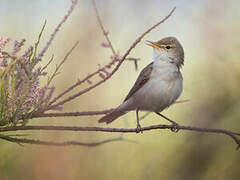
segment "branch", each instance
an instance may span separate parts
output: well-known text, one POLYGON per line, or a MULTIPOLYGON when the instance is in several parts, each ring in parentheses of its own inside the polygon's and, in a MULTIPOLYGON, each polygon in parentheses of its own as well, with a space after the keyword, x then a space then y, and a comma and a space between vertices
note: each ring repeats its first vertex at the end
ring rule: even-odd
POLYGON ((10 142, 17 143, 21 145, 22 144, 33 144, 38 145, 55 146, 71 146, 75 145, 80 146, 84 146, 93 147, 105 144, 110 142, 117 141, 127 141, 131 142, 130 140, 124 139, 121 135, 121 137, 104 140, 97 142, 85 143, 77 141, 66 141, 62 142, 48 141, 44 141, 32 139, 18 138, 16 138, 0 134, 0 139, 2 139, 10 142))
MULTIPOLYGON (((108 109, 99 111, 89 111, 75 112, 71 112, 55 113, 36 113, 31 116, 31 118, 35 118, 48 117, 58 117, 75 116, 85 116, 100 115, 109 113, 115 109, 116 108, 110 108, 112 109, 108 109)), ((177 101, 173 104, 178 104, 182 103, 189 102, 189 100, 180 100, 178 101, 177 101)), ((147 112, 145 115, 140 118, 141 119, 142 119, 147 116, 147 114, 151 113, 152 112, 147 112)))
MULTIPOLYGON (((115 49, 114 48, 112 43, 109 37, 109 32, 105 30, 105 28, 104 27, 98 11, 95 0, 92 0, 93 7, 97 18, 97 20, 104 36, 107 41, 108 45, 108 48, 109 46, 111 50, 113 54, 113 55, 117 54, 115 49)), ((128 57, 130 58, 126 58, 126 60, 133 61, 135 66, 135 70, 138 70, 138 66, 137 61, 141 60, 139 59, 141 58, 136 58, 128 57)))
POLYGON ((89 111, 77 112, 73 112, 57 113, 43 113, 35 114, 31 117, 34 118, 49 117, 59 117, 74 116, 85 116, 96 115, 100 115, 109 113, 113 110, 115 109, 113 108, 111 109, 110 109, 99 111, 89 111))
MULTIPOLYGON (((91 78, 97 74, 98 74, 102 71, 103 71, 107 68, 111 68, 111 67, 115 62, 116 61, 112 61, 106 65, 102 68, 101 68, 94 72, 88 75, 83 79, 82 80, 78 80, 76 83, 71 86, 66 90, 60 94, 50 102, 50 105, 54 103, 58 100, 63 96, 78 86, 83 83, 87 81, 91 78)), ((49 109, 53 108, 51 107, 47 108, 49 109)))
POLYGON ((59 70, 66 61, 73 51, 77 46, 79 42, 80 41, 77 41, 70 50, 69 50, 60 63, 61 64, 56 65, 55 71, 53 73, 49 78, 47 82, 47 86, 49 86, 51 82, 56 75, 58 75, 59 71, 59 70))
POLYGON ((73 11, 77 3, 77 0, 72 0, 72 3, 67 13, 60 22, 54 30, 52 34, 51 34, 49 39, 46 44, 38 55, 37 58, 37 60, 41 60, 45 53, 47 51, 55 37, 57 33, 60 29, 61 27, 69 17, 73 11))
POLYGON ((104 27, 101 20, 98 10, 96 6, 96 4, 95 0, 92 0, 92 5, 93 3, 94 10, 96 14, 97 20, 103 33, 103 34, 105 37, 109 45, 109 47, 110 47, 113 54, 117 54, 116 53, 115 49, 114 49, 112 44, 109 38, 108 33, 104 28, 104 27))
MULTIPOLYGON (((146 35, 158 26, 163 23, 172 15, 176 8, 175 6, 168 15, 163 19, 154 25, 146 31, 139 36, 128 49, 122 57, 118 62, 118 63, 114 69, 104 78, 91 86, 85 89, 84 89, 73 95, 68 97, 65 99, 49 107, 49 109, 53 109, 66 103, 87 92, 88 92, 101 84, 110 78, 119 68, 123 62, 127 57, 129 54, 135 47, 144 37, 146 35)), ((107 68, 106 65, 105 68, 107 68)), ((68 89, 67 91, 69 92, 68 89)))
MULTIPOLYGON (((0 128, 0 132, 18 131, 29 130, 47 130, 47 131, 51 130, 58 131, 85 131, 104 132, 110 132, 129 133, 136 133, 138 132, 137 128, 113 128, 93 127, 86 127, 66 126, 15 126, 13 127, 2 127, 0 128)), ((237 136, 240 136, 240 133, 236 133, 228 130, 220 129, 216 129, 204 128, 189 126, 182 126, 180 125, 176 128, 179 130, 183 130, 200 132, 207 133, 224 134, 230 137, 234 140, 237 145, 237 149, 239 149, 240 145, 240 138, 237 136)), ((169 129, 171 130, 177 126, 173 125, 153 125, 151 126, 144 127, 140 130, 143 132, 143 131, 147 131, 159 129, 169 129)))

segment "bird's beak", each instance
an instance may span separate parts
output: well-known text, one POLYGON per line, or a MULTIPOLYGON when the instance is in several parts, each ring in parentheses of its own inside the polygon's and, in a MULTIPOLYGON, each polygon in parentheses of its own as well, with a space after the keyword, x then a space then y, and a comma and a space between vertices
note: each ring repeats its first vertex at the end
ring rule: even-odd
POLYGON ((163 49, 164 47, 154 42, 148 41, 148 39, 146 45, 148 45, 154 48, 160 49, 159 48, 163 49))

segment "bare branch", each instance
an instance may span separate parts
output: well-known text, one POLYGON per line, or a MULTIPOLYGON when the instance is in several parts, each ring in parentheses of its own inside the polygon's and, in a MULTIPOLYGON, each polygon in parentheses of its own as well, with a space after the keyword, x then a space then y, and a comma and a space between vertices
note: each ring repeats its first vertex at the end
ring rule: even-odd
MULTIPOLYGON (((137 128, 113 128, 93 127, 86 127, 66 126, 15 126, 13 127, 2 127, 0 128, 0 132, 16 131, 35 130, 45 130, 50 131, 48 130, 61 131, 85 131, 104 132, 109 132, 128 133, 136 133, 138 132, 137 128)), ((240 142, 239 133, 238 133, 223 129, 216 129, 204 128, 189 126, 183 126, 179 125, 178 127, 177 125, 178 130, 196 131, 197 132, 207 133, 224 134, 230 137, 234 140, 237 145, 237 149, 238 148, 240 147, 240 142)), ((151 126, 144 127, 140 130, 143 131, 147 131, 159 129, 170 129, 177 128, 173 125, 153 125, 151 126)))
MULTIPOLYGON (((92 2, 94 9, 97 19, 97 20, 102 31, 104 36, 107 41, 108 47, 110 47, 111 50, 113 54, 116 54, 116 50, 115 50, 111 41, 109 37, 109 32, 105 30, 105 28, 104 27, 98 11, 95 0, 92 0, 92 2)), ((126 58, 126 60, 133 61, 135 66, 135 70, 138 70, 138 66, 137 62, 141 59, 139 58, 135 58, 129 57, 131 58, 126 58)))
POLYGON ((73 112, 57 113, 45 113, 35 114, 31 117, 33 118, 48 117, 59 117, 74 116, 83 116, 98 115, 106 114, 112 111, 113 110, 115 109, 113 108, 111 109, 110 109, 99 111, 89 111, 77 112, 73 112))
POLYGON ((16 138, 0 134, 0 139, 2 139, 11 142, 16 143, 21 145, 22 144, 33 144, 38 145, 55 146, 63 146, 61 147, 68 146, 84 146, 93 147, 105 144, 110 142, 119 141, 124 141, 131 142, 131 140, 129 140, 125 139, 121 136, 117 138, 114 138, 100 141, 96 142, 85 143, 77 141, 67 141, 61 142, 49 141, 45 141, 33 139, 20 138, 16 138))
MULTIPOLYGON (((75 116, 85 116, 100 115, 109 113, 115 109, 116 108, 113 108, 104 110, 96 111, 89 111, 75 112, 71 112, 55 113, 36 113, 31 116, 33 118, 50 117, 58 117, 75 116)), ((189 100, 180 100, 178 101, 177 101, 173 104, 178 104, 182 103, 189 102, 189 100)), ((145 118, 147 115, 151 113, 152 112, 148 112, 139 119, 141 119, 145 118)))
POLYGON ((58 74, 58 72, 61 67, 66 61, 70 55, 76 47, 77 46, 79 42, 77 41, 73 46, 67 53, 64 57, 62 61, 61 60, 60 64, 56 65, 56 68, 51 77, 48 79, 47 86, 49 86, 54 77, 58 74))
POLYGON ((72 3, 67 13, 60 22, 54 30, 45 46, 44 47, 38 55, 37 58, 39 60, 41 60, 45 53, 48 49, 55 37, 57 33, 60 29, 61 27, 64 23, 69 17, 73 11, 77 3, 77 0, 72 0, 72 3))
POLYGON ((168 15, 163 19, 154 25, 146 31, 139 36, 128 49, 122 57, 118 62, 118 63, 114 69, 104 78, 99 81, 91 86, 87 87, 89 88, 84 89, 73 95, 68 97, 65 99, 51 106, 49 109, 53 109, 64 104, 89 91, 93 89, 101 84, 110 78, 119 68, 125 59, 126 59, 129 54, 135 47, 144 37, 146 35, 150 32, 155 28, 166 21, 173 13, 174 12, 176 8, 174 7, 168 15))
MULTIPOLYGON (((50 102, 50 105, 54 103, 58 100, 63 96, 78 86, 83 83, 87 81, 94 76, 102 71, 104 71, 105 68, 111 68, 111 67, 115 62, 114 60, 112 61, 102 68, 101 68, 94 72, 88 75, 83 79, 82 80, 78 80, 76 83, 71 86, 66 90, 60 94, 50 102)), ((52 107, 48 108, 51 109, 51 108, 52 107)))
POLYGON ((116 53, 115 49, 114 49, 112 44, 109 38, 108 33, 105 29, 102 23, 98 10, 96 6, 96 4, 95 0, 92 0, 92 5, 93 3, 94 10, 96 14, 97 20, 100 26, 104 36, 105 36, 106 39, 110 47, 113 54, 117 54, 116 53))
POLYGON ((143 120, 145 118, 150 114, 151 114, 151 112, 147 112, 139 118, 139 120, 143 120))

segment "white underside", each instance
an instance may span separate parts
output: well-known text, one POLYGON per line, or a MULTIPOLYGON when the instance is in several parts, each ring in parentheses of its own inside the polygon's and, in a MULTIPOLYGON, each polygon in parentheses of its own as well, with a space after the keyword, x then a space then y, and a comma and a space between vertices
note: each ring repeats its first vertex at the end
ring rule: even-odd
POLYGON ((155 62, 153 66, 153 72, 152 70, 151 76, 148 82, 142 87, 126 101, 122 104, 120 105, 120 109, 127 111, 136 109, 156 112, 160 112, 175 102, 176 100, 180 95, 182 91, 182 76, 180 72, 176 66, 172 64, 167 63, 163 63, 159 64, 155 62))

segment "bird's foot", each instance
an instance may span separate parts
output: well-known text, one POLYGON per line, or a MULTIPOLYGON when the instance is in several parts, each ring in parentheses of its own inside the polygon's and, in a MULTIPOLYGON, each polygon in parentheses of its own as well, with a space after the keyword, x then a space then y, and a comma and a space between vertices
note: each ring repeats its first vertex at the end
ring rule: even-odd
POLYGON ((136 133, 140 133, 139 132, 143 133, 143 131, 140 125, 141 124, 137 124, 136 131, 136 133))
POLYGON ((173 132, 177 133, 180 129, 179 128, 179 124, 175 122, 172 122, 172 126, 170 130, 173 132))

